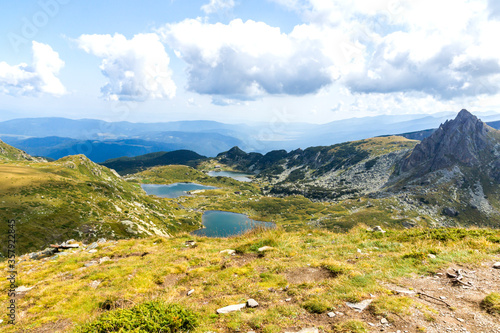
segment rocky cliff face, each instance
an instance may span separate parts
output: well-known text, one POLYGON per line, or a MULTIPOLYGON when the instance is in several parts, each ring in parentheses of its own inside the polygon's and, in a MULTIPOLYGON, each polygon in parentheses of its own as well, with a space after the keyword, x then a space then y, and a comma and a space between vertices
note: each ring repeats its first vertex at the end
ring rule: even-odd
POLYGON ((470 167, 481 167, 489 164, 496 156, 496 150, 499 143, 494 136, 495 130, 464 109, 458 115, 454 120, 448 121, 443 124, 430 136, 417 145, 409 157, 403 161, 401 169, 403 172, 414 171, 421 173, 431 172, 446 168, 450 168, 458 164, 470 167))

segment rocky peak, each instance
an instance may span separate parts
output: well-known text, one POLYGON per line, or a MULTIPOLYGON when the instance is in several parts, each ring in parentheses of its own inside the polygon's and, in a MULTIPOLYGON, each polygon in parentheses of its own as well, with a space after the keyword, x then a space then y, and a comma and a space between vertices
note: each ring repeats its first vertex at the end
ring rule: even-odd
POLYGON ((483 164, 483 151, 487 154, 494 150, 495 143, 493 137, 488 135, 488 132, 495 131, 465 109, 462 109, 454 120, 448 120, 443 124, 429 137, 423 140, 420 144, 416 146, 411 154, 402 164, 402 171, 409 171, 416 168, 421 172, 430 172, 460 164, 468 166, 479 166, 483 164))

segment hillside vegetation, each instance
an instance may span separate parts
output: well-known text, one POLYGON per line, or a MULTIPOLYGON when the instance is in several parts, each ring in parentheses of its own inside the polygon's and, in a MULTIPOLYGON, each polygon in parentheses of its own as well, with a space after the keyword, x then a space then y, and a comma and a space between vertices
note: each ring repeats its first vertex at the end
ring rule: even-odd
MULTIPOLYGON (((442 329, 449 327, 477 332, 481 322, 481 329, 490 332, 500 328, 495 313, 480 309, 480 302, 491 293, 499 291, 499 277, 495 277, 491 263, 500 257, 500 231, 481 229, 416 229, 401 231, 373 232, 359 226, 347 233, 336 233, 310 228, 295 232, 285 232, 281 229, 251 232, 234 238, 211 239, 184 235, 173 238, 152 237, 139 240, 110 241, 98 244, 97 251, 92 254, 84 247, 62 253, 47 260, 37 261, 22 257, 17 267, 20 272, 18 285, 31 289, 18 295, 19 323, 15 326, 2 326, 4 332, 24 331, 33 332, 98 332, 92 329, 112 322, 121 327, 145 323, 137 318, 142 312, 153 313, 164 322, 177 323, 186 329, 196 325, 195 332, 223 332, 246 331, 272 332, 295 331, 312 326, 326 332, 375 332, 386 328, 392 331, 424 332, 427 327, 442 329), (474 281, 468 291, 459 285, 452 287, 444 272, 454 272, 449 268, 462 268, 466 277, 463 281, 474 281), (259 306, 225 314, 216 314, 217 309, 234 304, 244 303, 250 298, 256 300, 259 306), (358 302, 370 299, 371 305, 360 313, 349 308, 346 302, 358 302), (474 300, 463 306, 459 296, 464 293, 473 294, 474 300), (425 296, 437 297, 446 295, 444 303, 425 296), (168 313, 183 321, 168 321, 168 313), (474 311, 476 320, 469 319, 468 311, 474 311), (379 324, 382 318, 387 319, 388 325, 379 324), (465 323, 457 321, 454 317, 467 319, 465 323), (223 250, 236 250, 232 256, 223 250), (262 246, 268 246, 267 250, 259 251, 262 246)), ((2 284, 0 304, 5 309, 7 300, 6 286, 2 284)), ((492 295, 485 304, 496 304, 492 295)), ((146 329, 142 332, 159 332, 146 329)))

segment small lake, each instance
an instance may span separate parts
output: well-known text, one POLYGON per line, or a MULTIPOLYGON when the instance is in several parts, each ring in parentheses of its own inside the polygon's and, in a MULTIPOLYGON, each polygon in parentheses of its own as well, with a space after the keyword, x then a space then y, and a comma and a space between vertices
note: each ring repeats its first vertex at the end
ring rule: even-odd
POLYGON ((241 173, 242 172, 224 171, 210 171, 209 170, 208 175, 214 177, 220 176, 225 177, 229 177, 242 182, 248 182, 253 181, 247 177, 252 176, 251 174, 241 173))
POLYGON ((181 196, 185 196, 190 195, 186 192, 196 190, 203 190, 216 189, 216 187, 203 185, 194 183, 174 183, 169 185, 147 184, 141 184, 141 186, 145 191, 149 195, 153 195, 164 198, 176 198, 181 196))
POLYGON ((212 237, 227 237, 242 234, 249 230, 257 227, 274 228, 275 224, 271 222, 264 222, 252 220, 245 215, 236 213, 221 211, 205 211, 202 216, 202 221, 205 228, 197 230, 192 232, 192 235, 212 237))

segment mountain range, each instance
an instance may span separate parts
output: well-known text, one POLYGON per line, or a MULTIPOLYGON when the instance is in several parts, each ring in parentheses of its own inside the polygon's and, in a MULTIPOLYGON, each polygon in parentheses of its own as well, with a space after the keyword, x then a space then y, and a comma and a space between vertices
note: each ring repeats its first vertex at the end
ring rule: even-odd
MULTIPOLYGON (((32 155, 56 159, 73 154, 83 154, 95 162, 100 163, 108 159, 123 157, 132 157, 161 151, 166 152, 182 149, 191 150, 201 155, 212 157, 236 145, 246 151, 264 153, 278 149, 292 150, 314 146, 323 146, 375 136, 400 134, 407 138, 420 140, 431 134, 433 129, 450 117, 450 112, 431 115, 398 115, 347 119, 319 125, 300 123, 286 123, 282 122, 247 124, 228 124, 212 121, 183 121, 156 123, 109 122, 89 119, 74 120, 62 118, 31 118, 17 119, 0 122, 0 137, 3 141, 32 155)), ((484 119, 498 120, 499 115, 486 115, 484 119)), ((500 128, 500 121, 490 123, 491 127, 500 128)))

